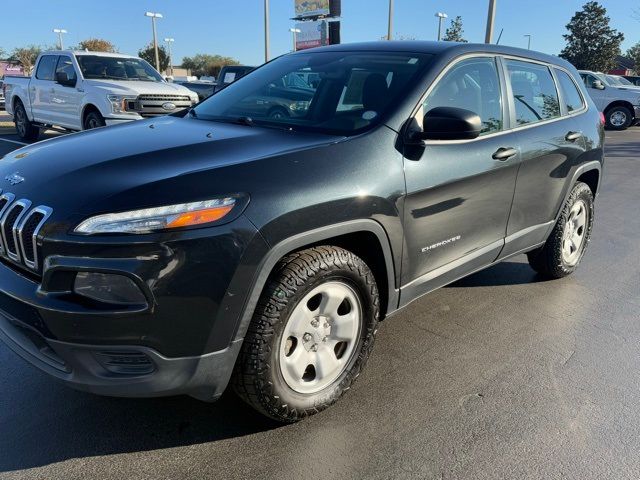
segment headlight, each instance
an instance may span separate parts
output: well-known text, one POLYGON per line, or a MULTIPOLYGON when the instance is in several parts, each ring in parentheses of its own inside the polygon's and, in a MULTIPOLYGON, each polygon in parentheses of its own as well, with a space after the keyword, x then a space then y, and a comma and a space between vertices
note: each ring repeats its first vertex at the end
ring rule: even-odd
POLYGON ((107 95, 107 99, 108 99, 111 105, 112 112, 117 114, 130 113, 135 113, 137 112, 132 112, 127 109, 128 102, 136 100, 136 97, 132 96, 122 95, 107 95))
POLYGON ((296 101, 289 105, 290 110, 295 111, 304 111, 308 110, 310 105, 310 101, 296 101))
POLYGON ((76 227, 74 232, 85 234, 116 233, 147 233, 160 230, 199 225, 215 222, 229 214, 236 204, 236 198, 228 197, 216 199, 136 210, 118 213, 103 214, 89 218, 76 227))

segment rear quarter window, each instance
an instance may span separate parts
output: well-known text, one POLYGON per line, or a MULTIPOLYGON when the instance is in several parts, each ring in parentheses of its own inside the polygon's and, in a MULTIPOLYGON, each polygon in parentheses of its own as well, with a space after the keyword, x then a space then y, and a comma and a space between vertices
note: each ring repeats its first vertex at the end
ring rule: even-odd
POLYGON ((555 69, 556 76, 558 80, 562 94, 563 100, 567 110, 570 113, 582 109, 584 106, 584 101, 575 83, 572 79, 569 74, 564 71, 557 69, 555 69))

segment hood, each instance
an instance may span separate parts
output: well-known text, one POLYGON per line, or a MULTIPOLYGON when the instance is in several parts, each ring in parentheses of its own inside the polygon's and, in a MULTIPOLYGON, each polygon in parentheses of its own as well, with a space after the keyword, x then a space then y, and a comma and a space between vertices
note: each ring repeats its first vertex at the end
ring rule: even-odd
MULTIPOLYGON (((3 191, 15 193, 16 198, 27 198, 35 205, 50 206, 59 220, 76 215, 83 217, 93 214, 200 200, 226 194, 241 193, 244 180, 257 172, 247 164, 254 162, 269 162, 269 158, 332 144, 343 139, 341 137, 204 121, 187 117, 183 118, 169 116, 77 133, 37 143, 12 152, 0 160, 0 187, 3 191), (24 179, 12 186, 7 177, 24 179)), ((260 171, 269 171, 268 166, 263 166, 260 171)))
POLYGON ((103 88, 109 91, 106 93, 121 94, 131 94, 135 95, 146 94, 168 94, 194 96, 193 92, 183 86, 177 84, 164 82, 136 81, 97 80, 84 80, 84 83, 97 88, 103 88))

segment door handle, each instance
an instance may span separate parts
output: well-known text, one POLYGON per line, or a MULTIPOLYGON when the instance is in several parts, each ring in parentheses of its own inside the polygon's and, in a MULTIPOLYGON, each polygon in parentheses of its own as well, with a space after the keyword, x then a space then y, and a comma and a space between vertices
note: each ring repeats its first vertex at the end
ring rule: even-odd
POLYGON ((577 132, 569 131, 565 137, 565 138, 567 141, 574 142, 581 138, 582 134, 581 132, 577 132))
POLYGON ((500 161, 505 161, 509 159, 511 157, 517 154, 518 152, 515 148, 511 147, 507 148, 502 147, 497 150, 492 156, 493 159, 500 161))

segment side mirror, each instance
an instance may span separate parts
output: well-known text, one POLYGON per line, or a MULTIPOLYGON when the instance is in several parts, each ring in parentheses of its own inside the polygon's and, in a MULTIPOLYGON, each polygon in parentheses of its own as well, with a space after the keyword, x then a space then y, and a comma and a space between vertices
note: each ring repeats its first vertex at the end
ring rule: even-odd
POLYGON ((73 87, 77 84, 75 79, 69 79, 69 78, 66 72, 57 72, 55 76, 55 81, 59 84, 64 86, 73 87))
POLYGON ((482 122, 480 116, 469 110, 452 107, 437 107, 430 110, 424 115, 423 124, 423 131, 415 133, 414 138, 422 140, 463 140, 474 139, 478 137, 482 129, 482 122))
POLYGON ((606 88, 602 81, 600 80, 595 80, 592 85, 592 88, 599 90, 603 90, 606 88))

